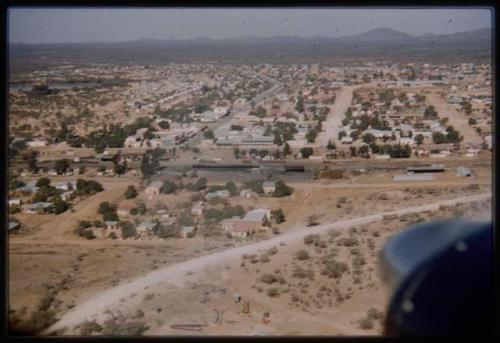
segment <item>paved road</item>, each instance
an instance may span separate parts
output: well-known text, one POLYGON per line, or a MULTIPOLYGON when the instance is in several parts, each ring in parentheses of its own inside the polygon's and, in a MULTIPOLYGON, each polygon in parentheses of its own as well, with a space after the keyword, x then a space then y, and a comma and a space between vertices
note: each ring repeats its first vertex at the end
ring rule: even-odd
POLYGON ((429 100, 430 104, 434 106, 440 118, 449 117, 449 125, 452 125, 455 129, 459 131, 464 138, 462 144, 472 143, 479 146, 484 141, 474 129, 473 127, 468 124, 468 118, 465 113, 457 111, 453 106, 447 103, 446 99, 442 99, 439 95, 433 92, 427 95, 427 99, 429 100))
POLYGON ((355 225, 365 224, 382 219, 384 215, 391 214, 399 215, 430 210, 437 210, 440 205, 450 205, 487 199, 491 197, 491 193, 484 193, 475 195, 461 197, 449 200, 444 200, 429 204, 386 212, 382 212, 367 216, 320 225, 311 228, 299 227, 283 235, 267 240, 219 252, 206 256, 196 258, 156 270, 134 280, 104 291, 97 294, 93 297, 64 314, 61 319, 41 334, 48 334, 64 327, 73 327, 86 320, 91 320, 92 316, 101 314, 111 306, 119 303, 120 299, 128 297, 133 293, 141 294, 145 288, 167 281, 182 284, 185 276, 188 271, 196 273, 210 266, 216 266, 225 261, 239 260, 243 254, 251 254, 263 249, 268 249, 281 243, 287 244, 302 240, 308 234, 323 234, 332 229, 344 230, 355 225))

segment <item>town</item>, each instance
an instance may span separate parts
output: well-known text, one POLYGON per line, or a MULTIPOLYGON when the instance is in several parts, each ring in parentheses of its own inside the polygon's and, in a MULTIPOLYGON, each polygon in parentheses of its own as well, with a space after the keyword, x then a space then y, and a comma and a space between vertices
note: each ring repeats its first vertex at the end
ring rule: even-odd
MULTIPOLYGON (((408 225, 437 218, 491 216, 492 156, 493 85, 492 64, 482 61, 449 62, 403 61, 387 57, 342 59, 311 63, 225 63, 214 61, 166 63, 66 62, 14 73, 9 78, 8 111, 8 215, 11 324, 38 333, 51 327, 59 334, 127 334, 174 335, 194 331, 205 334, 381 334, 385 295, 376 274, 377 253, 391 236, 408 225), (104 322, 100 316, 71 317, 94 293, 107 291, 118 285, 132 287, 134 278, 147 277, 164 269, 176 276, 157 280, 159 286, 128 288, 128 293, 106 297, 101 310, 116 313, 104 322), (286 311, 293 312, 293 328, 285 324, 286 311), (333 328, 325 324, 332 312, 336 320, 333 328), (187 280, 181 287, 172 279, 187 280), (197 322, 183 329, 182 322, 197 322), (369 219, 377 213, 383 220, 369 219), (213 257, 214 265, 204 265, 213 257)), ((94 303, 96 314, 102 304, 94 303)))

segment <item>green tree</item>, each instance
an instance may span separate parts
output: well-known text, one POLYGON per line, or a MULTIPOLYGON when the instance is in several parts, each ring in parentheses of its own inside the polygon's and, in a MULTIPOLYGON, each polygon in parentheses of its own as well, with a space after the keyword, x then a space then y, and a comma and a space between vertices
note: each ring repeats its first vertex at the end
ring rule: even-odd
POLYGON ((126 190, 124 194, 125 198, 127 199, 131 199, 135 198, 138 194, 138 193, 134 185, 129 185, 126 190))
POLYGON ((285 221, 285 217, 282 209, 280 207, 279 209, 273 210, 271 213, 274 220, 277 224, 279 224, 285 221))
POLYGON ((424 138, 425 137, 421 134, 417 134, 414 139, 417 145, 419 145, 423 144, 424 138))
POLYGON ((208 129, 204 131, 204 138, 209 139, 213 139, 215 137, 213 131, 209 129, 208 129))
POLYGON ((375 141, 376 139, 376 138, 373 134, 369 133, 365 133, 367 134, 363 135, 363 139, 362 137, 364 143, 369 144, 375 141))
POLYGON ((128 221, 124 222, 120 222, 120 225, 122 233, 122 237, 125 239, 129 238, 134 237, 137 235, 137 232, 136 228, 133 223, 132 223, 128 221))
POLYGON ((163 184, 161 188, 160 187, 160 192, 166 194, 170 194, 176 191, 177 189, 178 188, 176 183, 172 181, 168 180, 165 180, 163 184))
POLYGON ((285 144, 283 146, 283 155, 290 155, 291 153, 291 148, 289 144, 287 143, 289 142, 285 142, 285 144))
POLYGON ((336 145, 334 143, 330 138, 329 140, 326 147, 329 150, 334 150, 336 149, 336 145))
POLYGON ((293 192, 293 188, 289 186, 284 182, 280 180, 281 181, 276 182, 275 192, 274 190, 273 195, 275 197, 283 197, 291 195, 293 192))
POLYGON ((55 169, 58 175, 61 175, 65 173, 69 170, 70 166, 69 161, 66 159, 62 159, 55 162, 55 169))
POLYGON ((49 178, 44 177, 39 179, 38 179, 36 183, 36 186, 41 188, 42 187, 48 187, 50 185, 51 181, 49 178))
POLYGON ((314 152, 312 148, 308 147, 305 147, 300 150, 300 151, 303 158, 308 159, 314 152))

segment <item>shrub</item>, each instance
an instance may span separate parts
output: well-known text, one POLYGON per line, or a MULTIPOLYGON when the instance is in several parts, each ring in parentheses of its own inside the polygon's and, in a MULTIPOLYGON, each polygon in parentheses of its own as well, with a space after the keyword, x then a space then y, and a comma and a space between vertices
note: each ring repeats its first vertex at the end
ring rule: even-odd
POLYGON ((267 253, 270 255, 275 255, 278 251, 279 250, 275 247, 273 247, 269 249, 267 253))
POLYGON ((271 274, 265 274, 260 277, 260 281, 261 281, 267 284, 271 284, 278 281, 278 280, 275 275, 271 274))
POLYGON ((368 318, 364 318, 360 320, 359 321, 359 327, 364 330, 368 330, 373 328, 373 322, 368 318))
POLYGON ((306 260, 310 258, 309 253, 305 250, 299 250, 296 254, 296 258, 299 260, 306 260))
POLYGON ((265 263, 270 261, 269 256, 266 254, 261 254, 260 257, 260 261, 261 263, 265 263))
POLYGON ((329 259, 323 261, 324 266, 322 270, 321 274, 325 275, 329 278, 340 278, 348 269, 347 265, 345 263, 336 261, 329 259))
POLYGON ((305 278, 312 279, 314 276, 314 274, 312 270, 307 270, 303 268, 297 266, 293 271, 292 273, 292 277, 295 277, 301 279, 307 279, 305 278))
POLYGON ((356 238, 350 237, 344 237, 337 240, 337 245, 342 246, 351 247, 357 245, 358 245, 358 241, 356 238))
POLYGON ((312 234, 305 236, 304 239, 303 238, 304 244, 309 245, 313 243, 319 239, 319 235, 317 234, 312 234))
POLYGON ((83 229, 81 236, 82 236, 89 240, 95 239, 96 237, 93 232, 93 231, 89 229, 85 229, 84 231, 83 229))
POLYGON ((267 290, 267 295, 270 297, 278 297, 280 293, 278 289, 276 288, 271 288, 267 290))
POLYGON ((93 321, 85 321, 80 327, 80 335, 84 336, 88 336, 95 332, 101 332, 103 328, 101 325, 99 325, 95 320, 93 321))
POLYGON ((134 185, 129 185, 126 190, 124 194, 125 198, 127 199, 131 199, 135 198, 138 194, 138 193, 134 185))
POLYGON ((383 312, 372 307, 367 312, 367 318, 373 320, 379 320, 383 318, 384 316, 383 312))

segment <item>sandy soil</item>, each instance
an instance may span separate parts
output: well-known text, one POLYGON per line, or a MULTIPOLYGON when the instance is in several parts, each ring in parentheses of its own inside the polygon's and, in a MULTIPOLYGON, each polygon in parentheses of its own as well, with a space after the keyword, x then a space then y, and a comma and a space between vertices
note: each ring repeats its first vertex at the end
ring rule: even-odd
MULTIPOLYGON (((325 224, 310 228, 300 227, 283 235, 253 244, 226 250, 211 255, 193 259, 156 270, 142 277, 97 294, 89 300, 66 313, 57 323, 50 328, 48 332, 58 329, 79 324, 86 319, 90 320, 94 315, 99 321, 104 318, 104 311, 112 309, 114 304, 120 304, 120 299, 125 299, 134 293, 139 296, 133 299, 139 299, 141 294, 145 294, 146 287, 158 289, 161 283, 165 283, 182 286, 185 281, 184 277, 189 273, 207 272, 207 268, 240 259, 243 254, 254 254, 281 244, 292 244, 303 239, 308 234, 323 234, 332 229, 343 230, 356 225, 366 224, 374 221, 381 220, 384 214, 403 214, 434 210, 438 209, 440 205, 451 205, 462 202, 485 200, 492 195, 487 193, 446 200, 424 205, 383 213, 379 213, 347 220, 339 221, 332 224, 325 224)), ((130 307, 136 300, 128 301, 126 306, 130 307)))

